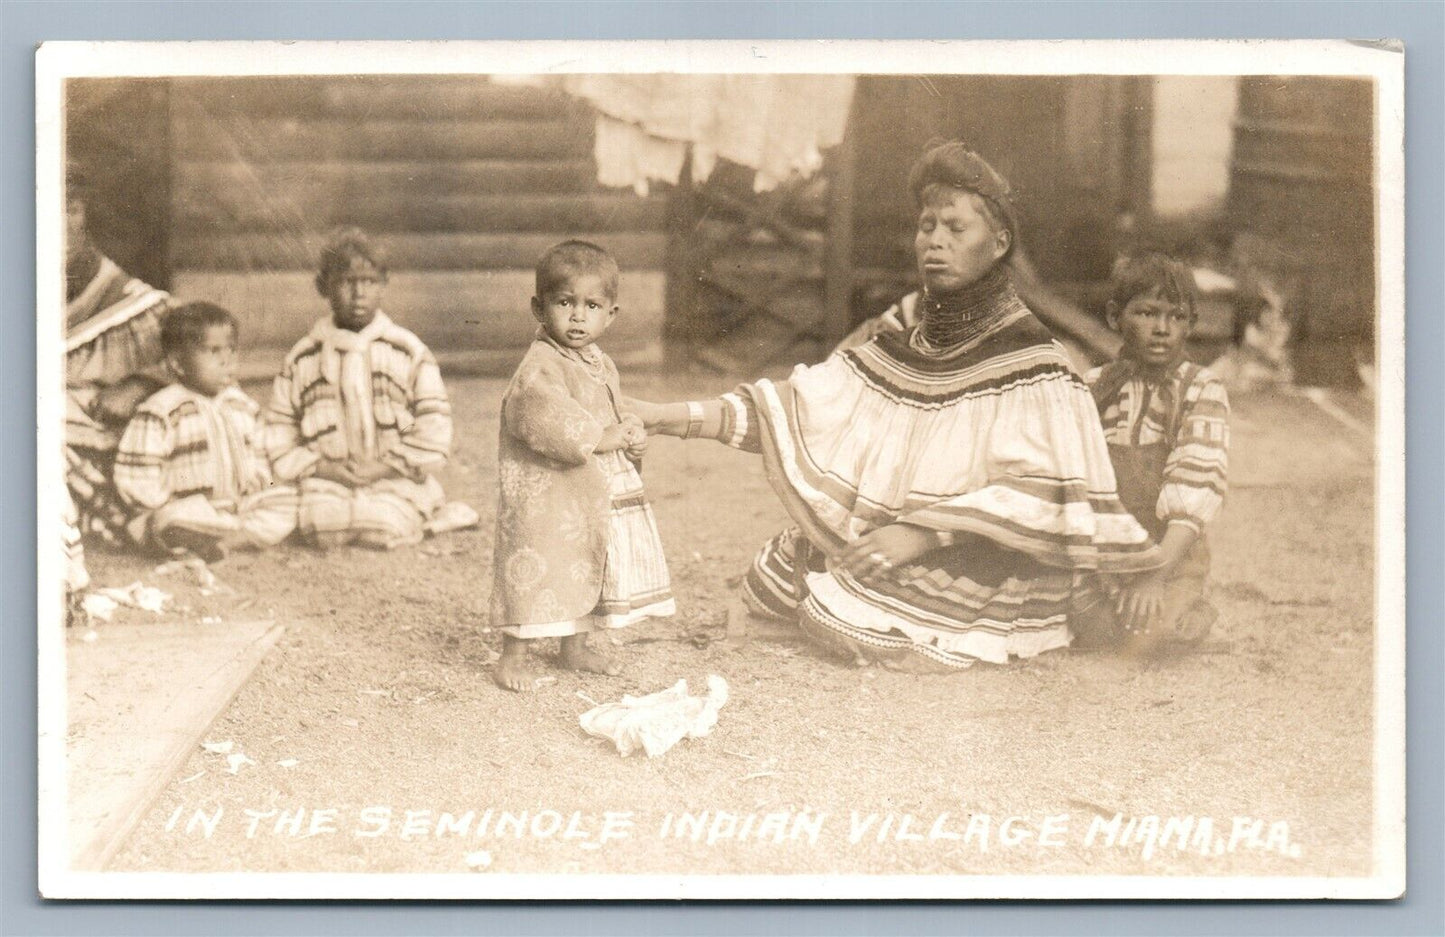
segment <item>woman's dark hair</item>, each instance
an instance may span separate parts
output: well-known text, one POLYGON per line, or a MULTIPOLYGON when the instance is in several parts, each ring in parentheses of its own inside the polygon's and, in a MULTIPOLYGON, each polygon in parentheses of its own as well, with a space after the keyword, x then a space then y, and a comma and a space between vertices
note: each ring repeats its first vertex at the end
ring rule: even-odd
POLYGON ((168 311, 161 320, 160 341, 163 354, 168 357, 180 355, 199 344, 204 338, 206 330, 212 326, 223 325, 230 327, 234 336, 239 337, 239 323, 235 316, 225 308, 210 302, 198 301, 178 306, 168 311))
POLYGON ((1110 278, 1110 302, 1114 308, 1121 310, 1135 297, 1159 291, 1167 300, 1187 310, 1191 317, 1196 314, 1197 290, 1192 271, 1183 263, 1163 252, 1149 250, 1122 256, 1114 264, 1110 278))
POLYGON ((983 199, 992 220, 1009 232, 1009 247, 1004 259, 1011 254, 1018 240, 1018 221, 1012 197, 1012 190, 1006 178, 996 171, 987 161, 960 142, 954 141, 932 147, 917 162, 910 173, 908 187, 916 208, 921 209, 930 190, 939 185, 971 192, 983 199))
POLYGON ((321 252, 319 266, 315 281, 316 290, 323 296, 327 295, 329 283, 333 277, 343 274, 350 268, 353 259, 359 258, 371 264, 384 280, 387 275, 387 258, 385 249, 372 241, 364 231, 357 227, 344 227, 335 229, 329 234, 321 252))

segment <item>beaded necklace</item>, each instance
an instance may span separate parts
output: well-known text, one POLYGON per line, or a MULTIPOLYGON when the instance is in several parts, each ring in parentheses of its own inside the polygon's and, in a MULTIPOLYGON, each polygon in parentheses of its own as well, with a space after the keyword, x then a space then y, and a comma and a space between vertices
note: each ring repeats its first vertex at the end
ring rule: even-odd
POLYGON ((1007 315, 1022 307, 1007 271, 1002 265, 996 265, 988 274, 958 291, 936 296, 925 291, 920 299, 921 321, 916 334, 922 349, 937 352, 956 348, 987 333, 1007 315))

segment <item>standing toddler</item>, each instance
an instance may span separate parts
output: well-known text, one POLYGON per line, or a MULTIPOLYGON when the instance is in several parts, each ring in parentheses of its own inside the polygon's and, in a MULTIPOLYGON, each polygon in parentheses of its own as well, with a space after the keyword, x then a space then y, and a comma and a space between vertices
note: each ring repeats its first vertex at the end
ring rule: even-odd
POLYGON ((618 264, 603 248, 575 239, 553 246, 538 261, 531 310, 541 327, 507 388, 502 402, 498 468, 499 491, 491 616, 505 643, 493 677, 499 686, 514 691, 532 690, 536 678, 527 665, 526 642, 542 638, 561 638, 560 665, 569 669, 616 675, 616 665, 587 644, 587 635, 594 630, 623 627, 645 617, 671 615, 675 608, 662 546, 636 465, 647 443, 640 419, 622 412, 617 367, 595 344, 618 314, 618 264))

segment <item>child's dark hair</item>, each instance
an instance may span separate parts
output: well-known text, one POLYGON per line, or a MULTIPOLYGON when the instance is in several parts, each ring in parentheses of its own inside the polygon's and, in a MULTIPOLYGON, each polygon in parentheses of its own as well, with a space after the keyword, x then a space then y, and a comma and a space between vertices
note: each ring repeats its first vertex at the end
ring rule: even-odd
POLYGON ((235 316, 225 308, 210 302, 198 301, 178 306, 168 311, 163 317, 160 332, 160 340, 163 353, 167 357, 179 355, 201 343, 204 339, 206 330, 213 326, 224 325, 231 328, 233 336, 239 336, 239 323, 235 316))
POLYGON ((373 242, 363 230, 357 227, 341 227, 330 232, 321 250, 319 266, 315 279, 316 290, 326 296, 332 278, 345 273, 349 270, 353 259, 360 258, 373 266, 384 281, 387 275, 387 258, 385 248, 373 242))
POLYGON ((1143 251, 1120 257, 1114 264, 1110 278, 1110 302, 1116 309, 1122 309, 1136 297, 1158 291, 1169 301, 1183 307, 1192 318, 1196 313, 1197 292, 1193 273, 1185 264, 1160 251, 1143 251))
POLYGON ((610 297, 615 300, 617 295, 620 276, 618 264, 611 254, 600 246, 584 240, 572 239, 556 244, 543 253, 537 262, 535 270, 535 289, 537 298, 543 298, 550 289, 567 280, 580 274, 595 274, 603 278, 610 297))

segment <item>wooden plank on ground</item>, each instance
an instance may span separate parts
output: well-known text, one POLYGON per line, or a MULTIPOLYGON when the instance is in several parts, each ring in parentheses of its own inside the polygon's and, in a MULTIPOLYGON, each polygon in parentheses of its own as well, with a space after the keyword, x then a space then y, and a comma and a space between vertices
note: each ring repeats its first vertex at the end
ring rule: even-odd
POLYGON ((67 649, 67 760, 68 830, 72 871, 101 871, 278 638, 284 628, 269 620, 217 625, 186 623, 108 624, 98 628, 99 639, 89 644, 71 635, 67 649))

